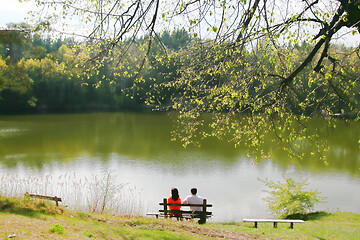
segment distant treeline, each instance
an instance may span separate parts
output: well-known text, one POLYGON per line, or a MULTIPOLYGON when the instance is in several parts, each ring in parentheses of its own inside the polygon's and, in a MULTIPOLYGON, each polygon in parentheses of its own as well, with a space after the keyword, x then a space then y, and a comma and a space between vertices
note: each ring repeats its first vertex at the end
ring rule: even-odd
MULTIPOLYGON (((95 55, 93 49, 86 50, 82 44, 72 40, 34 35, 29 39, 25 36, 19 36, 10 32, 11 41, 7 41, 4 35, 0 36, 0 112, 39 112, 101 110, 106 109, 110 110, 127 109, 142 110, 148 108, 145 103, 145 98, 152 82, 156 79, 163 78, 164 72, 175 71, 175 69, 170 69, 156 61, 156 56, 167 51, 176 51, 187 46, 192 40, 191 36, 184 30, 173 32, 164 32, 156 42, 152 44, 150 53, 145 64, 141 64, 148 51, 148 42, 146 38, 138 39, 130 44, 125 49, 115 48, 104 57, 95 55), (136 77, 136 71, 142 71, 136 77)), ((96 48, 102 48, 99 44, 96 48)))
MULTIPOLYGON (((70 39, 66 39, 33 35, 27 38, 16 33, 9 32, 5 38, 4 34, 0 36, 0 113, 11 112, 38 112, 104 110, 118 110, 122 109, 141 110, 148 109, 150 104, 163 105, 165 110, 170 100, 182 92, 181 88, 172 86, 171 82, 181 74, 180 68, 192 61, 188 56, 186 49, 194 46, 199 43, 197 39, 193 37, 185 29, 171 32, 164 32, 153 41, 149 50, 147 38, 131 40, 123 44, 128 47, 115 48, 101 56, 97 55, 93 49, 89 49, 83 44, 70 39), (162 84, 163 87, 152 88, 153 84, 162 84), (150 101, 148 95, 152 96, 150 101), (11 40, 7 40, 9 35, 11 40)), ((270 70, 276 68, 275 56, 262 56, 261 47, 258 52, 253 52, 244 57, 254 66, 259 65, 267 66, 258 68, 270 70)), ((291 47, 291 51, 285 45, 282 53, 287 54, 296 55, 299 62, 311 49, 310 44, 303 42, 291 47)), ((301 98, 307 99, 305 90, 310 88, 308 79, 301 79, 302 76, 307 77, 312 69, 308 68, 303 71, 296 80, 296 84, 301 84, 304 91, 295 93, 301 98)), ((359 59, 344 58, 342 64, 351 68, 359 65, 359 59)), ((338 51, 345 55, 354 50, 341 46, 332 46, 334 52, 338 51)), ((293 106, 293 111, 299 113, 308 111, 300 106, 293 106)), ((230 80, 224 73, 219 79, 220 83, 230 80)), ((318 88, 316 94, 323 95, 325 90, 318 88)), ((264 80, 253 83, 253 90, 264 80)), ((99 44, 95 48, 100 51, 104 46, 99 44)), ((291 62, 295 67, 298 62, 291 62)), ((338 79, 338 84, 345 79, 338 79)), ((220 47, 215 45, 214 49, 220 47)))

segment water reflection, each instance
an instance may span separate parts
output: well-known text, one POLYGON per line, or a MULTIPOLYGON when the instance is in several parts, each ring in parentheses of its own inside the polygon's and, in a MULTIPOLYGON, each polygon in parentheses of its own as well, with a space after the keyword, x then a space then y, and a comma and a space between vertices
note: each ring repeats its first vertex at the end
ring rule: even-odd
MULTIPOLYGON (((91 174, 101 174, 101 169, 110 169, 115 172, 120 183, 128 183, 141 189, 148 209, 156 210, 158 201, 169 194, 169 189, 174 186, 178 187, 183 198, 188 194, 189 189, 195 185, 199 187, 199 194, 209 198, 215 207, 216 220, 237 221, 243 217, 265 217, 266 207, 262 199, 265 195, 263 185, 257 178, 281 179, 282 175, 292 176, 299 179, 308 178, 312 188, 317 188, 328 197, 328 203, 322 206, 333 210, 337 208, 360 213, 360 153, 359 144, 360 126, 356 122, 346 126, 339 122, 336 129, 328 129, 323 136, 330 146, 328 157, 329 165, 327 166, 315 158, 307 158, 301 161, 288 159, 281 151, 275 153, 273 159, 264 160, 257 164, 253 164, 253 159, 246 157, 246 149, 243 145, 235 149, 231 143, 221 142, 215 139, 209 139, 203 142, 200 149, 189 147, 185 149, 177 142, 170 142, 172 126, 169 116, 163 113, 92 113, 90 114, 66 114, 10 116, 0 116, 0 169, 2 173, 10 172, 28 174, 62 174, 75 172, 84 176, 91 174), (233 208, 235 203, 238 210, 234 212, 233 208), (339 196, 346 197, 339 200, 339 196)), ((310 146, 309 151, 316 146, 310 146)))
MULTIPOLYGON (((168 117, 164 114, 103 113, 103 114, 36 115, 32 116, 13 116, 0 118, 0 128, 3 132, 10 131, 9 129, 17 129, 16 134, 0 135, 0 155, 4 157, 7 156, 15 156, 29 166, 33 165, 38 165, 37 162, 45 164, 51 161, 75 158, 84 154, 95 155, 101 153, 105 160, 114 153, 125 155, 133 158, 148 159, 160 153, 175 152, 183 149, 179 143, 171 142, 170 139, 171 124, 168 117), (43 155, 47 158, 39 158, 39 155, 43 155)), ((236 150, 229 144, 224 144, 220 147, 213 148, 210 146, 206 151, 213 151, 214 154, 225 155, 227 160, 234 158, 237 154, 236 150)), ((7 158, 2 158, 1 160, 4 164, 7 158)), ((171 157, 174 161, 178 158, 171 157)), ((166 162, 168 159, 162 159, 166 162)))
MULTIPOLYGON (((183 161, 183 156, 175 154, 199 151, 191 147, 184 150, 179 142, 170 142, 172 125, 169 117, 163 113, 150 114, 146 113, 93 113, 87 114, 32 115, 18 116, 0 116, 0 149, 1 163, 8 167, 14 166, 15 162, 19 161, 30 167, 39 167, 52 161, 71 161, 85 154, 91 156, 102 154, 102 161, 108 161, 114 153, 141 160, 160 161, 164 164, 183 161)), ((337 128, 328 130, 323 139, 328 141, 330 147, 328 155, 329 166, 325 167, 323 163, 315 158, 306 158, 301 161, 290 159, 281 151, 276 152, 272 160, 278 165, 285 169, 290 165, 295 165, 300 169, 317 172, 338 171, 345 171, 353 175, 360 176, 360 152, 359 143, 360 127, 358 123, 349 123, 345 127, 345 123, 339 122, 337 128)), ((247 162, 253 161, 242 157, 247 155, 244 145, 235 149, 232 144, 225 141, 221 142, 215 139, 209 139, 201 143, 200 154, 207 153, 210 157, 226 165, 233 164, 241 159, 247 162)), ((196 157, 197 161, 202 161, 206 165, 207 159, 196 157)), ((210 168, 213 163, 209 160, 210 168)))

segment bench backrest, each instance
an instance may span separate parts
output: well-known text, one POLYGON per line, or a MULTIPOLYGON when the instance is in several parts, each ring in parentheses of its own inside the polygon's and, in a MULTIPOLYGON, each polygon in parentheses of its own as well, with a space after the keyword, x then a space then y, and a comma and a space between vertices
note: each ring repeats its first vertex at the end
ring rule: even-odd
POLYGON ((169 214, 170 213, 188 213, 190 214, 194 212, 190 211, 186 211, 172 210, 168 210, 168 206, 180 206, 197 207, 202 207, 201 214, 210 215, 212 215, 212 212, 207 212, 207 208, 210 207, 212 207, 212 204, 207 204, 207 200, 205 199, 204 199, 202 204, 184 204, 168 203, 166 198, 164 198, 162 203, 160 203, 158 204, 164 206, 163 209, 164 210, 160 210, 165 216, 169 214))
POLYGON ((62 199, 56 196, 55 197, 42 195, 34 194, 30 194, 27 192, 23 195, 26 197, 36 198, 41 199, 51 200, 56 202, 56 206, 58 206, 58 202, 62 202, 62 199))

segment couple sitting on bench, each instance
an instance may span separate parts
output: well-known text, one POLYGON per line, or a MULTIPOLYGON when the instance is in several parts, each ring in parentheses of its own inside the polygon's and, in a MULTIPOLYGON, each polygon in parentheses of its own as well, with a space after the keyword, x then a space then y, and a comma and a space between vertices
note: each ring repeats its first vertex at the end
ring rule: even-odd
MULTIPOLYGON (((196 188, 192 188, 191 191, 191 195, 187 196, 182 202, 177 188, 172 188, 171 191, 171 197, 169 197, 167 202, 169 203, 180 204, 203 204, 203 198, 196 195, 197 194, 197 190, 196 188)), ((194 212, 194 213, 202 211, 202 208, 200 207, 194 206, 190 206, 190 210, 194 212)), ((176 210, 180 211, 181 210, 181 206, 169 206, 169 210, 176 210)), ((177 215, 181 215, 181 213, 171 212, 168 214, 176 216, 177 215)))

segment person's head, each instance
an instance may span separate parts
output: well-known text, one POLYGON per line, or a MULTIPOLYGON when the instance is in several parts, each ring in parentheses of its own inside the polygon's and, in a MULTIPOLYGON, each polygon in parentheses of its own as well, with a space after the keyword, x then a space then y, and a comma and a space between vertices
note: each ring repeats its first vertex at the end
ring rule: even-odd
POLYGON ((197 188, 192 188, 191 190, 191 194, 194 195, 198 194, 197 193, 197 188))
POLYGON ((177 188, 172 188, 171 191, 171 196, 174 201, 177 201, 179 198, 179 193, 177 188))

